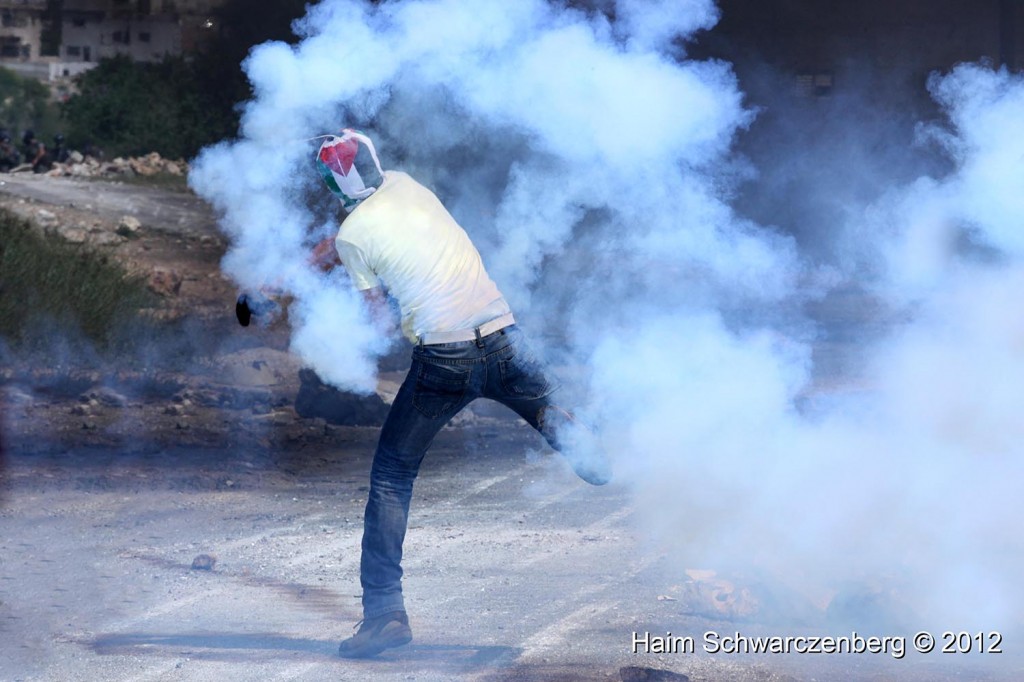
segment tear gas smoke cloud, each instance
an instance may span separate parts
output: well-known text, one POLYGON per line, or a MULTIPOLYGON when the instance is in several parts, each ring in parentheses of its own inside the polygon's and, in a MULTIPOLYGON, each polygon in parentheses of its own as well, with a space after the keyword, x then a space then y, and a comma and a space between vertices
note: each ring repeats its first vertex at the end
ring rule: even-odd
MULTIPOLYGON (((298 140, 353 124, 375 135, 384 166, 404 169, 434 188, 480 247, 492 275, 530 329, 563 331, 565 356, 590 368, 589 414, 618 462, 618 475, 637 492, 638 515, 660 542, 674 548, 680 579, 686 566, 755 566, 827 593, 844 580, 901 574, 915 587, 913 610, 923 615, 958 616, 957 627, 996 627, 1020 602, 990 614, 991 593, 1021 597, 1011 584, 1024 562, 999 529, 1019 517, 1012 490, 1021 433, 1012 411, 1020 402, 1023 328, 1006 313, 1021 282, 1020 200, 1024 89, 1018 77, 966 65, 930 84, 935 97, 950 114, 952 129, 924 131, 954 156, 956 171, 850 197, 843 231, 815 239, 857 243, 858 257, 829 266, 837 280, 872 273, 871 291, 910 320, 882 341, 864 373, 873 389, 851 398, 835 395, 810 417, 796 408, 814 373, 806 322, 794 326, 792 312, 805 294, 799 284, 826 271, 797 239, 740 218, 728 202, 745 170, 729 149, 754 118, 728 64, 687 60, 678 39, 713 25, 718 12, 710 1, 616 2, 614 24, 602 14, 531 0, 516 3, 445 0, 368 4, 354 0, 324 0, 294 26, 303 41, 294 47, 273 43, 255 47, 246 65, 256 96, 245 108, 240 140, 206 149, 197 160, 190 182, 223 212, 222 225, 233 241, 223 268, 247 288, 271 283, 295 296, 293 350, 337 386, 367 391, 374 383, 374 359, 387 345, 371 328, 342 277, 317 276, 304 263, 306 249, 337 217, 308 199, 316 186, 312 145, 298 140)), ((770 167, 756 170, 771 183, 770 167)))

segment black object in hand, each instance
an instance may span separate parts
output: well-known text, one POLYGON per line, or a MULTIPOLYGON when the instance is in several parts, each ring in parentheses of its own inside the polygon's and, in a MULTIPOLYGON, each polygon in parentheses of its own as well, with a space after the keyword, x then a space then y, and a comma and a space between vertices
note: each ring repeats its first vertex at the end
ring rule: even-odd
POLYGON ((277 304, 273 301, 259 294, 253 294, 243 293, 238 296, 235 310, 237 319, 241 326, 248 327, 253 316, 259 317, 268 313, 277 308, 277 304))
POLYGON ((249 326, 252 312, 248 302, 248 296, 245 292, 239 295, 236 304, 235 311, 237 319, 241 326, 245 327, 249 326))

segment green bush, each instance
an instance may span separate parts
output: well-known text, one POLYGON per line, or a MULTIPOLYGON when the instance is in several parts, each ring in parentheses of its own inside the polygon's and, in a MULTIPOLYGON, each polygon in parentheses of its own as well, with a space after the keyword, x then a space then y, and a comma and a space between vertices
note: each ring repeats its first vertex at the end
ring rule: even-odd
POLYGON ((44 235, 19 217, 0 209, 0 337, 12 347, 31 345, 39 341, 38 335, 48 328, 65 330, 68 336, 82 335, 99 348, 107 347, 136 317, 140 309, 152 303, 153 299, 142 278, 130 276, 121 264, 86 247, 68 243, 58 237, 44 235))
POLYGON ((125 55, 102 60, 97 66, 77 77, 78 92, 62 105, 62 114, 67 122, 69 140, 74 147, 88 141, 104 150, 108 157, 140 155, 155 151, 168 158, 185 158, 193 156, 200 147, 207 142, 207 128, 193 66, 182 57, 168 57, 158 63, 136 63, 125 55))
POLYGON ((27 129, 33 129, 39 138, 47 142, 57 130, 59 111, 56 104, 51 102, 48 88, 38 80, 23 77, 5 68, 0 67, 0 127, 6 127, 14 143, 20 144, 21 134, 27 129))

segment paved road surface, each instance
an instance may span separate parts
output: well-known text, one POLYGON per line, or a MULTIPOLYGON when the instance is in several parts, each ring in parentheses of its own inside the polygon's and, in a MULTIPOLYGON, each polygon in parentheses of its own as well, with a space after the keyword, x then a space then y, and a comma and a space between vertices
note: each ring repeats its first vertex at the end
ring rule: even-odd
POLYGON ((334 653, 359 617, 358 554, 362 505, 375 428, 347 429, 344 448, 296 448, 290 452, 168 451, 136 455, 102 449, 10 456, 0 522, 0 680, 543 680, 618 680, 621 666, 638 665, 689 674, 691 680, 1010 680, 1024 677, 1019 657, 1003 658, 1010 671, 992 672, 974 657, 957 660, 908 656, 899 662, 888 656, 805 657, 711 655, 698 652, 704 631, 778 634, 777 625, 717 621, 692 614, 692 605, 663 598, 685 579, 634 527, 628 491, 614 485, 595 489, 582 483, 521 424, 496 423, 444 430, 429 457, 417 486, 406 552, 407 598, 415 642, 372 661, 346 661, 334 653), (698 654, 631 654, 633 632, 696 636, 698 654), (212 571, 193 570, 193 559, 204 552, 218 557, 212 571))

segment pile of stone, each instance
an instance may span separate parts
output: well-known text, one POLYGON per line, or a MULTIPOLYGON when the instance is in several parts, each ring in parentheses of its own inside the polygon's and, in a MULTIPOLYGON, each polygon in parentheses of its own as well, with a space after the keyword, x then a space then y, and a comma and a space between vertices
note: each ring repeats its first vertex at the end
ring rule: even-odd
POLYGON ((154 176, 162 173, 179 176, 187 174, 189 168, 186 161, 162 158, 158 152, 152 152, 144 156, 124 158, 118 157, 110 161, 98 160, 75 151, 71 153, 68 163, 55 163, 47 175, 56 176, 99 177, 117 177, 154 176))

